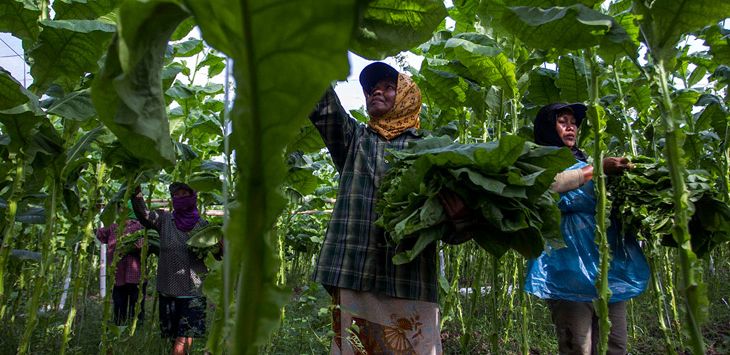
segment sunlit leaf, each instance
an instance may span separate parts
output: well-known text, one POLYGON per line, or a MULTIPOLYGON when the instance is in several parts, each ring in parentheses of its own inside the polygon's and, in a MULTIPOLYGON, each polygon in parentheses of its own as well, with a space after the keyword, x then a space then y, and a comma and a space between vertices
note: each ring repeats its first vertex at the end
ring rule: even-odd
POLYGON ((40 10, 35 2, 30 0, 0 0, 0 32, 8 32, 20 39, 25 41, 32 42, 36 40, 40 31, 40 28, 37 22, 40 16, 40 10))
POLYGON ((163 57, 170 35, 189 14, 172 1, 157 1, 141 3, 132 1, 125 3, 120 9, 120 33, 109 49, 103 69, 92 86, 92 97, 100 118, 109 129, 120 138, 120 142, 139 159, 158 166, 171 166, 175 160, 174 148, 170 137, 168 120, 166 114, 166 105, 162 96, 162 85, 161 74, 163 63, 163 57))
POLYGON ((97 72, 99 68, 98 62, 117 28, 112 24, 96 20, 63 20, 55 21, 45 20, 40 22, 43 28, 36 46, 28 53, 33 61, 30 72, 34 79, 32 89, 37 92, 43 92, 53 83, 60 84, 68 93, 73 90, 84 74, 97 72))
POLYGON ((443 1, 439 0, 376 0, 367 3, 367 7, 364 12, 362 20, 357 30, 356 36, 351 44, 351 51, 370 59, 381 59, 386 56, 393 55, 425 42, 430 38, 434 29, 445 18, 447 14, 443 1))
POLYGON ((589 73, 583 59, 575 56, 564 56, 560 58, 558 67, 559 71, 557 80, 555 82, 556 86, 560 89, 560 96, 563 102, 585 102, 588 98, 589 73))
POLYGON ((239 171, 236 195, 239 206, 231 209, 231 222, 227 227, 226 234, 230 242, 229 255, 236 255, 234 268, 240 272, 240 279, 245 291, 240 290, 237 295, 233 353, 255 353, 279 322, 280 307, 286 300, 286 295, 276 284, 277 264, 269 232, 284 205, 284 200, 278 191, 285 175, 282 153, 286 145, 297 133, 296 127, 303 125, 305 119, 332 79, 345 78, 348 72, 346 52, 357 14, 354 1, 303 1, 281 2, 274 6, 268 1, 228 1, 190 0, 185 3, 192 11, 207 43, 231 57, 235 61, 234 74, 237 84, 237 95, 231 115, 233 123, 233 146, 239 171), (288 26, 270 26, 282 19, 287 19, 288 26))

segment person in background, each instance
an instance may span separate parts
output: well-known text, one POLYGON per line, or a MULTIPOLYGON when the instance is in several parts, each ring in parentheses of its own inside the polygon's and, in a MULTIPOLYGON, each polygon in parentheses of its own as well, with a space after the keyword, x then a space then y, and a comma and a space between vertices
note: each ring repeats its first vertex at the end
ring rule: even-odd
MULTIPOLYGON (((561 214, 561 229, 566 247, 543 252, 538 258, 530 261, 524 290, 547 301, 557 333, 560 354, 596 354, 598 341, 598 319, 592 301, 598 298, 595 283, 600 273, 599 264, 600 254, 595 241, 595 223, 596 201, 592 179, 593 167, 587 163, 587 157, 577 146, 576 142, 579 129, 587 110, 586 105, 557 103, 542 107, 537 115, 534 126, 535 143, 546 146, 568 147, 578 162, 556 177, 551 189, 561 195, 558 204, 561 214)), ((626 354, 627 334, 626 301, 641 294, 645 290, 649 276, 649 268, 636 239, 631 236, 620 237, 617 223, 611 223, 608 236, 612 257, 608 276, 610 289, 612 293, 609 303, 609 318, 612 324, 608 344, 608 354, 626 354)), ((631 166, 627 158, 609 157, 602 160, 603 168, 607 175, 618 175, 631 166)))
POLYGON ((159 294, 160 324, 162 337, 174 339, 172 355, 184 354, 191 349, 193 338, 205 337, 206 328, 206 299, 202 293, 202 282, 207 269, 203 261, 188 249, 187 242, 194 230, 207 226, 208 222, 201 218, 197 206, 197 194, 189 185, 175 181, 168 187, 172 200, 172 213, 161 210, 148 211, 139 186, 132 198, 133 211, 143 226, 156 230, 160 237, 160 249, 157 274, 157 290, 159 294))
POLYGON ((388 150, 404 149, 409 142, 419 139, 420 90, 410 77, 379 61, 366 66, 359 76, 365 98, 369 121, 367 125, 359 123, 346 113, 331 86, 310 115, 310 119, 319 132, 328 149, 339 175, 339 188, 337 198, 313 276, 314 280, 324 285, 333 297, 333 329, 335 333, 331 348, 333 354, 365 353, 370 354, 438 354, 442 352, 440 337, 436 257, 435 243, 431 245, 411 263, 396 266, 391 262, 396 250, 387 243, 384 230, 374 225, 377 216, 375 212, 376 196, 381 180, 388 168, 385 158, 388 150))
MULTIPOLYGON (((141 268, 140 251, 145 239, 141 238, 135 242, 133 251, 125 255, 121 255, 116 267, 114 286, 112 290, 113 314, 113 320, 116 325, 121 325, 127 322, 128 319, 135 314, 135 309, 139 294, 139 286, 142 272, 141 268)), ((117 242, 116 233, 118 228, 118 224, 113 224, 107 227, 99 228, 96 233, 97 239, 102 243, 107 244, 106 257, 107 268, 112 265, 117 242)), ((135 233, 143 229, 143 227, 136 218, 131 208, 131 204, 128 204, 129 210, 128 218, 126 222, 123 234, 125 236, 135 233)), ((144 284, 138 320, 144 321, 144 289, 146 289, 146 283, 144 284)), ((120 210, 121 206, 116 206, 120 210)))

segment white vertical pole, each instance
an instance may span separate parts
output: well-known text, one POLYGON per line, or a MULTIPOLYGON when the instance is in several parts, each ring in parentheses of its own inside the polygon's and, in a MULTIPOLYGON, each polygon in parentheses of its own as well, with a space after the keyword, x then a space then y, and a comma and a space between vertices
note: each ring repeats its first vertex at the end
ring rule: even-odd
POLYGON ((102 298, 106 296, 106 260, 107 244, 101 244, 100 247, 100 295, 102 298))
MULTIPOLYGON (((67 275, 64 282, 64 286, 62 295, 60 301, 59 305, 59 309, 62 310, 64 309, 66 300, 67 300, 68 292, 70 285, 72 269, 73 261, 69 263, 68 268, 67 275)), ((77 243, 74 248, 74 253, 75 255, 78 251, 79 244, 77 243)))

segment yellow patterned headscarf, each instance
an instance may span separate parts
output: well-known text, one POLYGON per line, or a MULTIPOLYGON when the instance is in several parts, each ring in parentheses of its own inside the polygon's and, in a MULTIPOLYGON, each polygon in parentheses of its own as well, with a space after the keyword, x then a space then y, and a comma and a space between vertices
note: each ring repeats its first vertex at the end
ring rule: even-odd
POLYGON ((385 139, 390 140, 398 136, 410 128, 420 128, 420 114, 422 101, 420 90, 416 84, 409 76, 399 73, 397 81, 395 102, 393 108, 381 117, 371 117, 367 125, 385 139))

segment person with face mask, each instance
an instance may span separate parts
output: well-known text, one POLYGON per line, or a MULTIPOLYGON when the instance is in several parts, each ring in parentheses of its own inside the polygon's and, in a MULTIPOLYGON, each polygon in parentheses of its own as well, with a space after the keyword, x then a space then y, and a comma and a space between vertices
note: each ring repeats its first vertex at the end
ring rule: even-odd
POLYGON ((410 77, 384 63, 376 62, 365 67, 359 77, 364 93, 369 120, 367 124, 361 124, 346 113, 333 89, 328 90, 310 115, 310 119, 319 132, 328 149, 339 175, 338 195, 313 276, 314 280, 322 284, 333 297, 333 326, 335 334, 331 349, 332 354, 374 353, 402 353, 437 354, 442 352, 438 319, 436 249, 434 243, 410 263, 396 266, 391 262, 396 250, 387 243, 384 230, 374 225, 376 218, 375 208, 377 191, 388 166, 386 162, 387 151, 403 149, 410 142, 421 138, 418 131, 421 106, 420 90, 410 77))
MULTIPOLYGON (((577 147, 578 132, 587 110, 586 105, 556 103, 541 107, 534 124, 535 143, 546 146, 568 147, 576 159, 576 164, 557 175, 551 189, 561 195, 558 204, 561 214, 561 231, 566 247, 543 252, 537 259, 530 260, 525 285, 525 291, 547 301, 556 330, 560 354, 596 354, 598 341, 598 319, 592 302, 598 297, 595 284, 600 272, 600 255, 595 240, 595 228, 596 198, 594 194, 593 167, 588 164, 586 155, 577 147)), ((610 331, 607 354, 626 354, 627 333, 626 310, 626 301, 641 294, 645 290, 649 276, 649 267, 634 236, 620 236, 617 224, 612 222, 607 232, 612 256, 608 278, 612 295, 609 301, 609 318, 612 324, 610 331)), ((627 158, 609 157, 603 160, 603 169, 607 175, 618 175, 632 166, 627 158)))
POLYGON ((159 294, 160 324, 162 337, 174 339, 172 354, 184 354, 191 349, 192 339, 205 336, 206 299, 202 292, 203 277, 208 271, 203 261, 194 253, 188 249, 187 242, 195 230, 205 227, 209 223, 201 218, 197 206, 197 193, 185 183, 175 182, 168 187, 172 200, 172 212, 160 210, 148 211, 139 186, 132 199, 133 211, 140 223, 147 228, 155 229, 160 235, 160 249, 157 274, 157 290, 159 294))

